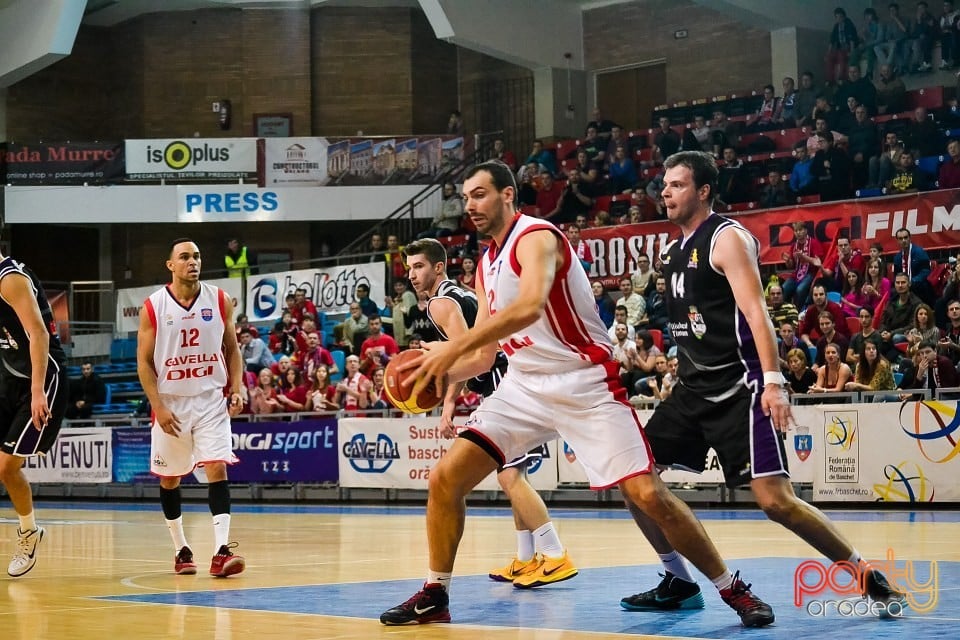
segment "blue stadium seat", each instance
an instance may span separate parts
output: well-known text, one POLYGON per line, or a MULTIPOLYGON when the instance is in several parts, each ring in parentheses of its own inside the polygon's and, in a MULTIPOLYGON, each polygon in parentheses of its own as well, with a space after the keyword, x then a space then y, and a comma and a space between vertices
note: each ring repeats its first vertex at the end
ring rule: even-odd
POLYGON ((842 297, 840 293, 835 291, 829 291, 827 295, 828 300, 833 302, 839 304, 841 303, 842 297))
POLYGON ((330 352, 339 371, 331 375, 330 378, 331 382, 339 382, 343 377, 345 369, 345 355, 343 351, 339 350, 330 352))

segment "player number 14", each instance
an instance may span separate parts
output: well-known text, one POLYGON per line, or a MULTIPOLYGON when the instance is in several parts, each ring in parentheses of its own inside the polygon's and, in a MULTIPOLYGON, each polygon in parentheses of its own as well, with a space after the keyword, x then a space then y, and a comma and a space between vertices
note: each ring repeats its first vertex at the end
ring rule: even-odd
POLYGON ((682 299, 684 296, 684 272, 676 272, 672 274, 671 282, 672 297, 682 299))

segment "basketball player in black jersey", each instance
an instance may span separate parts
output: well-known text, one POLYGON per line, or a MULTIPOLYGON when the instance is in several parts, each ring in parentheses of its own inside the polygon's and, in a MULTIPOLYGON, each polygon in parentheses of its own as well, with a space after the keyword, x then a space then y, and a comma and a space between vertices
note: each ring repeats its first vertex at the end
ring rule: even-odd
POLYGON ((0 256, 0 393, 0 429, 3 439, 0 449, 0 478, 8 493, 19 518, 17 547, 8 568, 8 574, 16 578, 33 569, 37 559, 37 547, 46 532, 35 523, 31 488, 22 470, 25 457, 47 454, 56 439, 67 406, 68 384, 64 368, 65 356, 55 331, 54 318, 38 277, 22 264, 9 257, 0 256))
MULTIPOLYGON (((862 557, 822 512, 799 499, 792 490, 781 436, 794 421, 779 365, 776 341, 764 299, 758 266, 759 243, 741 224, 712 212, 718 172, 712 156, 701 152, 680 152, 667 159, 663 195, 669 220, 681 229, 681 237, 661 249, 662 270, 667 282, 667 302, 671 334, 678 347, 679 381, 670 397, 659 405, 644 429, 658 466, 677 465, 702 472, 708 448, 715 448, 729 487, 749 484, 759 505, 771 520, 784 525, 833 561, 863 562, 862 557)), ((635 611, 703 607, 700 591, 685 565, 653 521, 633 508, 635 519, 663 561, 667 574, 657 588, 622 599, 622 608, 635 611)), ((881 602, 902 601, 904 596, 891 588, 880 573, 867 568, 864 595, 881 602)), ((746 626, 760 626, 774 621, 772 612, 745 599, 740 612, 746 626)))
MULTIPOLYGON (((517 588, 530 588, 570 579, 579 573, 567 557, 561 570, 543 574, 544 557, 563 558, 566 554, 542 499, 526 478, 526 468, 544 455, 540 448, 525 455, 511 461, 498 470, 497 480, 511 502, 518 541, 517 555, 508 565, 489 574, 491 579, 502 582, 512 582, 517 588)), ((460 287, 446 275, 446 253, 443 245, 435 239, 422 239, 409 244, 404 248, 411 282, 418 293, 425 290, 430 296, 427 309, 427 315, 445 341, 460 335, 473 325, 477 314, 478 302, 475 294, 460 287)), ((506 370, 506 359, 501 352, 490 373, 463 383, 448 384, 443 406, 440 425, 444 435, 451 438, 457 435, 453 422, 455 401, 465 385, 485 396, 493 392, 506 370)))

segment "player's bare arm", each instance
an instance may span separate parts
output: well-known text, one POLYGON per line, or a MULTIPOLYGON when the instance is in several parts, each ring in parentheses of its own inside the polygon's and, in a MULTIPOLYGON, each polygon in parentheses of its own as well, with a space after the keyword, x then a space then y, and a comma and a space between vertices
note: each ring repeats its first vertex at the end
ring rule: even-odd
MULTIPOLYGON (((453 339, 465 334, 469 328, 458 304, 450 298, 432 298, 428 303, 428 308, 430 315, 446 336, 453 339)), ((442 435, 449 438, 455 437, 456 433, 453 423, 456 401, 465 385, 464 380, 447 384, 441 414, 440 427, 442 435)))
POLYGON ((159 394, 156 368, 153 360, 156 342, 156 333, 150 318, 150 314, 145 304, 140 311, 140 324, 138 329, 137 352, 137 371, 139 380, 153 412, 156 422, 165 433, 176 437, 180 430, 180 423, 178 417, 170 411, 162 401, 159 394))
POLYGON ((12 273, 0 280, 0 296, 13 308, 29 339, 31 367, 31 414, 34 427, 39 430, 46 424, 51 415, 44 388, 49 352, 49 335, 38 306, 32 285, 26 276, 12 273))
MULTIPOLYGON (((713 254, 713 264, 726 275, 738 307, 745 317, 753 335, 763 372, 779 372, 779 358, 774 334, 764 299, 757 263, 758 257, 755 242, 743 232, 734 228, 729 228, 719 233, 713 254)), ((761 404, 766 414, 771 415, 774 427, 785 432, 793 421, 788 395, 782 385, 769 384, 764 386, 761 398, 761 404)))
POLYGON ((244 364, 237 340, 233 314, 234 308, 231 300, 222 291, 219 295, 224 295, 224 331, 222 342, 230 383, 230 398, 228 402, 228 410, 231 416, 237 415, 243 408, 245 400, 244 373, 244 364))
POLYGON ((403 369, 417 367, 416 375, 421 376, 413 390, 417 393, 430 380, 448 375, 450 380, 462 380, 477 375, 492 366, 500 340, 534 323, 544 311, 558 268, 564 263, 559 248, 560 239, 551 230, 536 230, 525 235, 516 243, 516 257, 521 269, 518 294, 513 302, 493 315, 489 314, 486 288, 478 279, 477 294, 481 302, 474 327, 458 338, 446 342, 432 344, 424 357, 412 361, 403 369), (477 350, 472 356, 458 360, 477 350), (484 366, 476 366, 481 360, 484 366))

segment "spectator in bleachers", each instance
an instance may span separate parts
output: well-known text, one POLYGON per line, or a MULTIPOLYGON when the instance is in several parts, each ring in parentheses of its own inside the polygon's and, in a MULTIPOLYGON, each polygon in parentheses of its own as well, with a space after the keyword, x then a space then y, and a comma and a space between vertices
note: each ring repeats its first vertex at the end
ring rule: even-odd
POLYGON ((372 255, 370 257, 369 262, 373 263, 383 261, 385 248, 382 234, 378 232, 375 232, 371 234, 369 241, 370 243, 369 251, 372 255))
MULTIPOLYGON (((658 386, 667 371, 667 358, 654 343, 648 331, 644 330, 637 330, 635 339, 637 351, 637 359, 635 365, 635 372, 638 376, 651 375, 656 377, 658 386)), ((638 393, 651 395, 648 385, 649 381, 642 378, 634 383, 634 388, 638 393)))
POLYGON ((448 119, 446 133, 449 135, 463 135, 465 131, 465 127, 461 112, 458 110, 452 110, 448 119))
POLYGON ((857 310, 857 317, 859 321, 860 329, 851 337, 846 357, 847 363, 852 367, 856 366, 861 356, 863 345, 867 342, 873 343, 878 350, 882 348, 883 341, 879 331, 874 328, 873 324, 874 314, 873 309, 869 306, 864 306, 857 310))
POLYGON ((385 369, 381 367, 375 370, 371 376, 371 384, 368 390, 368 409, 379 410, 388 409, 392 406, 386 394, 384 387, 384 383, 385 369))
POLYGON ((847 271, 841 295, 840 304, 844 311, 846 317, 856 317, 859 309, 867 305, 867 297, 862 288, 862 283, 863 277, 856 271, 851 269, 847 271))
POLYGON ((228 238, 224 258, 224 262, 225 268, 229 277, 246 277, 252 274, 257 263, 256 256, 253 251, 241 242, 237 236, 228 238))
POLYGON ((294 303, 291 312, 295 321, 302 325, 304 317, 308 314, 314 318, 318 315, 316 305, 306 297, 306 289, 302 287, 298 287, 294 293, 294 303))
POLYGON ((890 65, 899 75, 909 71, 908 62, 910 51, 910 46, 907 40, 911 31, 912 26, 909 19, 900 15, 898 3, 891 3, 888 7, 888 20, 882 24, 883 34, 882 41, 874 48, 878 63, 890 65))
POLYGON ((811 369, 807 360, 806 349, 796 348, 787 353, 787 361, 789 372, 786 374, 787 384, 791 393, 796 394, 804 394, 809 392, 809 388, 816 383, 817 375, 811 369))
POLYGON ((762 101, 756 113, 747 115, 747 132, 756 132, 767 131, 778 128, 778 124, 776 118, 780 108, 780 100, 775 95, 775 88, 769 84, 763 87, 762 94, 762 101))
POLYGON ((923 341, 919 345, 914 386, 918 388, 924 388, 933 391, 942 388, 950 388, 960 386, 960 377, 956 368, 952 363, 950 359, 937 353, 937 342, 923 341))
POLYGON ((537 182, 542 184, 537 172, 532 169, 536 166, 532 162, 525 170, 521 172, 518 184, 517 199, 520 207, 535 206, 539 192, 534 183, 534 178, 537 177, 537 182))
POLYGON ((498 137, 494 139, 491 160, 498 160, 508 166, 513 172, 517 171, 517 162, 516 157, 513 152, 507 149, 503 137, 498 137))
POLYGON ((363 363, 363 373, 369 377, 377 367, 386 366, 390 359, 400 351, 394 338, 382 332, 382 319, 378 316, 372 316, 368 319, 369 323, 367 339, 362 344, 360 350, 360 357, 363 363))
POLYGON ((589 227, 588 219, 586 215, 578 215, 575 219, 573 224, 577 226, 582 231, 588 229, 589 227))
MULTIPOLYGON (((388 265, 389 285, 397 278, 406 277, 406 266, 403 259, 403 246, 400 245, 398 236, 394 234, 387 235, 387 244, 385 257, 388 265)), ((362 303, 361 305, 364 309, 368 316, 373 313, 373 309, 362 303)))
POLYGON ((723 164, 719 167, 718 186, 717 195, 724 204, 731 204, 749 201, 752 197, 750 181, 743 162, 738 157, 736 150, 728 145, 723 151, 723 164))
POLYGON ((691 128, 684 128, 681 137, 681 145, 680 150, 685 151, 701 151, 701 146, 691 128))
MULTIPOLYGON (((826 364, 825 353, 828 344, 835 344, 838 348, 838 354, 845 359, 849 345, 849 337, 845 335, 841 334, 837 331, 837 323, 834 319, 833 314, 829 311, 824 310, 817 314, 821 337, 816 341, 817 355, 815 361, 819 368, 826 364)), ((846 326, 845 316, 840 318, 839 322, 846 326)))
POLYGON ((349 315, 340 325, 336 325, 342 327, 344 337, 353 347, 353 352, 358 353, 358 349, 361 342, 365 339, 368 332, 368 318, 363 312, 362 308, 358 300, 349 304, 349 315))
POLYGON ((930 177, 916 165, 912 154, 909 150, 905 150, 900 155, 898 164, 893 175, 886 185, 887 193, 894 194, 913 193, 928 190, 930 183, 930 177))
POLYGON ((820 145, 819 136, 823 135, 829 137, 835 145, 846 140, 845 136, 840 132, 833 129, 828 119, 824 117, 819 116, 815 118, 814 132, 807 141, 807 148, 808 154, 812 159, 820 149, 820 145))
POLYGON ((879 329, 883 343, 882 351, 887 358, 893 362, 899 359, 899 354, 894 347, 895 344, 906 342, 906 334, 913 320, 913 316, 916 309, 923 301, 910 291, 910 281, 906 273, 897 273, 894 278, 894 292, 884 307, 881 317, 879 329))
POLYGON ((339 407, 336 402, 336 388, 331 384, 329 371, 326 366, 320 365, 315 370, 313 375, 310 380, 310 386, 307 393, 308 404, 304 410, 317 412, 324 411, 337 411, 339 407))
POLYGON ((614 333, 612 359, 619 363, 619 377, 624 387, 631 391, 636 381, 634 371, 637 361, 637 355, 636 342, 628 338, 628 326, 623 323, 614 323, 611 328, 614 333))
POLYGON ((93 405, 104 403, 106 398, 106 387, 101 378, 95 373, 93 362, 86 361, 81 364, 81 376, 79 380, 71 380, 69 386, 69 399, 65 413, 66 419, 88 419, 92 416, 93 405))
POLYGON ((849 160, 845 152, 833 144, 833 137, 829 134, 818 134, 820 147, 813 159, 811 170, 812 175, 816 178, 821 201, 841 200, 850 197, 850 165, 849 160))
POLYGON ((899 162, 899 158, 905 148, 895 132, 885 132, 883 148, 880 154, 871 158, 868 164, 868 179, 867 188, 877 188, 883 186, 890 180, 899 162))
POLYGON ((661 166, 658 169, 656 174, 651 177, 645 187, 645 193, 651 200, 656 201, 661 195, 665 185, 664 180, 665 172, 665 168, 661 166))
POLYGON ((640 322, 645 315, 645 297, 640 293, 635 292, 631 278, 625 276, 619 283, 621 296, 615 303, 617 307, 622 306, 626 307, 627 311, 627 315, 626 322, 630 327, 639 328, 640 322))
POLYGON ((817 194, 817 184, 811 172, 812 160, 808 152, 807 143, 804 139, 794 143, 793 154, 795 158, 795 162, 792 168, 789 185, 792 192, 799 196, 817 194))
POLYGON ((711 127, 711 136, 712 152, 716 158, 721 158, 724 148, 729 147, 738 147, 740 143, 742 134, 742 123, 730 121, 723 110, 718 109, 714 111, 713 120, 711 127))
POLYGON ((890 362, 880 354, 876 343, 864 340, 858 352, 858 362, 853 380, 845 384, 845 391, 873 391, 894 390, 896 387, 890 362))
POLYGON ((593 221, 593 227, 604 227, 613 225, 613 219, 608 211, 600 210, 595 213, 593 221))
POLYGON ((292 359, 288 356, 282 356, 269 367, 275 378, 275 383, 279 384, 280 381, 284 379, 286 373, 292 366, 292 359))
POLYGON ((355 292, 356 301, 359 305, 361 310, 365 316, 369 317, 375 315, 379 315, 379 309, 377 305, 370 297, 370 288, 365 282, 357 285, 355 292))
POLYGON ((760 193, 759 204, 761 208, 775 208, 795 204, 796 202, 796 197, 790 190, 786 182, 783 181, 779 168, 773 167, 768 170, 766 183, 760 193))
POLYGON ((633 162, 627 155, 625 147, 621 145, 616 147, 615 153, 610 163, 609 170, 608 192, 614 195, 622 193, 629 193, 637 188, 638 180, 638 176, 636 168, 633 162))
POLYGON ((939 189, 951 189, 960 188, 960 140, 953 138, 947 143, 947 159, 939 166, 938 185, 939 189))
POLYGON ((809 387, 808 393, 828 393, 844 391, 845 386, 852 376, 852 372, 849 366, 841 360, 841 350, 837 344, 831 343, 824 348, 824 365, 817 369, 817 382, 809 387))
POLYGON ((778 325, 778 356, 781 369, 785 374, 789 369, 789 364, 788 360, 789 354, 793 349, 800 349, 803 353, 804 362, 810 365, 809 352, 806 347, 799 339, 796 334, 796 326, 787 320, 778 325))
MULTIPOLYGON (((607 162, 606 151, 606 146, 607 140, 599 137, 597 131, 594 127, 588 127, 585 137, 582 142, 578 151, 582 150, 586 152, 587 159, 599 170, 607 162)), ((580 162, 578 157, 578 163, 580 162)))
POLYGON ((911 27, 906 45, 908 49, 908 73, 923 72, 932 70, 932 53, 933 45, 937 37, 938 27, 937 19, 929 11, 927 3, 922 0, 916 4, 916 15, 911 27))
POLYGON ((385 298, 385 311, 389 312, 393 329, 393 337, 400 348, 406 348, 408 341, 408 332, 404 319, 407 312, 417 305, 417 296, 413 291, 407 278, 402 278, 394 282, 394 296, 385 298))
POLYGON ((308 380, 312 378, 314 370, 321 365, 325 365, 330 373, 335 373, 339 371, 331 353, 320 344, 320 338, 317 332, 313 331, 306 334, 306 348, 299 351, 292 357, 292 364, 301 371, 304 377, 308 380))
POLYGON ((918 106, 914 111, 913 116, 902 135, 905 149, 917 154, 914 158, 921 158, 939 155, 942 148, 942 135, 936 122, 930 117, 926 108, 918 106))
POLYGON ((614 318, 614 311, 615 305, 613 300, 606 291, 602 283, 598 280, 592 282, 591 287, 600 317, 606 327, 612 326, 614 318))
POLYGON ((814 84, 814 75, 809 71, 804 71, 800 77, 800 88, 797 90, 795 108, 796 127, 808 125, 813 122, 812 116, 816 103, 816 98, 819 94, 819 90, 814 84))
POLYGON ((267 414, 281 412, 282 408, 277 398, 277 391, 274 381, 273 374, 269 368, 264 368, 258 373, 256 385, 249 390, 249 400, 251 412, 256 415, 267 414))
POLYGON ((888 295, 892 288, 890 280, 884 274, 886 269, 881 258, 870 258, 868 260, 863 283, 861 290, 866 297, 866 304, 876 310, 880 302, 884 297, 888 295))
POLYGON ((863 21, 859 30, 860 44, 854 48, 849 61, 849 65, 856 65, 859 69, 862 62, 866 61, 866 78, 873 79, 876 60, 875 46, 881 41, 883 34, 876 11, 871 7, 867 7, 863 13, 863 21))
POLYGON ((943 336, 939 341, 938 346, 942 354, 950 358, 955 367, 960 365, 960 300, 951 297, 945 304, 948 322, 944 330, 943 336))
POLYGON ((845 289, 847 282, 847 274, 852 271, 856 272, 862 282, 866 267, 866 262, 860 250, 854 248, 846 232, 841 230, 836 239, 836 245, 837 251, 823 262, 821 272, 828 290, 839 291, 845 289))
POLYGON ((653 156, 657 161, 662 163, 671 155, 680 150, 681 138, 670 126, 670 119, 666 117, 659 117, 659 129, 655 135, 654 139, 653 156))
POLYGON ((836 119, 836 129, 845 136, 848 136, 850 132, 856 124, 855 110, 859 105, 857 99, 852 96, 846 96, 844 103, 838 103, 838 115, 836 119))
POLYGON ((349 340, 345 337, 343 324, 338 324, 333 327, 332 334, 332 339, 327 345, 332 354, 334 352, 341 352, 346 356, 353 352, 353 346, 349 340))
POLYGON ((248 328, 252 336, 255 338, 259 338, 259 330, 250 323, 247 314, 239 313, 236 318, 235 325, 238 341, 239 339, 240 331, 244 328, 248 328))
POLYGON ((336 402, 341 409, 350 410, 365 409, 368 404, 368 391, 372 383, 369 379, 360 372, 360 358, 355 355, 351 355, 346 358, 345 365, 346 371, 344 377, 336 386, 337 395, 336 402))
POLYGON ((543 218, 550 219, 554 217, 559 211, 563 197, 565 193, 565 185, 554 180, 552 174, 545 171, 541 175, 541 186, 536 198, 536 206, 538 210, 538 215, 543 218))
MULTIPOLYGON (((417 238, 435 238, 448 236, 456 234, 460 229, 461 221, 464 214, 463 201, 452 182, 445 182, 442 188, 442 197, 440 207, 431 222, 430 227, 418 234, 417 238)), ((405 276, 405 274, 394 273, 395 282, 405 276)))
POLYGON ((517 178, 519 183, 527 182, 537 189, 541 188, 541 181, 540 174, 548 171, 535 161, 530 161, 522 165, 517 173, 517 178))
POLYGON ((792 303, 788 302, 784 302, 783 288, 778 284, 772 284, 767 291, 767 295, 769 299, 768 306, 768 310, 773 326, 779 328, 784 322, 788 322, 795 327, 799 321, 799 313, 797 307, 792 303))
POLYGON ((551 220, 555 224, 563 224, 571 222, 579 215, 588 215, 594 201, 592 196, 587 194, 587 190, 581 182, 581 173, 575 169, 568 171, 568 179, 566 184, 563 188, 561 197, 558 205, 554 212, 545 214, 541 211, 541 217, 551 220))
POLYGON ((656 283, 654 279, 656 272, 652 269, 650 258, 645 254, 641 254, 636 257, 637 267, 630 275, 631 284, 633 292, 642 296, 646 296, 656 283))
POLYGON ((296 335, 295 338, 297 345, 297 350, 305 350, 307 347, 307 341, 306 337, 308 333, 319 331, 313 315, 307 313, 304 317, 299 331, 296 335))
POLYGON ((907 353, 911 356, 917 351, 919 343, 925 341, 929 341, 938 344, 943 334, 940 328, 935 325, 934 318, 934 312, 931 306, 921 302, 915 310, 912 324, 907 333, 908 350, 907 353))
POLYGON ((582 147, 577 150, 575 170, 579 175, 579 182, 582 189, 588 196, 593 197, 599 194, 599 187, 602 182, 601 165, 598 161, 592 159, 586 148, 582 147))
POLYGON ((288 321, 293 318, 288 312, 284 312, 283 318, 274 325, 269 337, 269 348, 272 354, 292 355, 297 349, 297 343, 295 337, 295 332, 299 330, 296 324, 288 321))
POLYGON ((239 342, 241 354, 245 364, 246 371, 256 374, 273 363, 273 357, 266 344, 258 338, 253 338, 252 334, 249 328, 241 329, 239 342))
POLYGON ((830 35, 826 58, 826 80, 828 84, 844 80, 850 54, 861 42, 855 25, 847 16, 845 10, 839 7, 834 10, 835 23, 830 35))
POLYGON ((847 133, 851 163, 851 179, 853 189, 859 189, 865 187, 869 180, 869 160, 879 152, 880 146, 879 132, 876 125, 869 119, 866 107, 860 105, 855 108, 854 114, 855 120, 853 125, 847 133))
POLYGON ((957 53, 958 37, 957 25, 960 18, 960 11, 956 10, 954 4, 954 0, 943 0, 943 9, 939 21, 939 37, 941 44, 941 57, 940 70, 951 68, 958 59, 957 53))
POLYGON ((306 383, 300 370, 295 367, 291 367, 284 375, 278 385, 277 400, 283 412, 291 413, 305 410, 308 401, 307 397, 308 383, 306 383))
POLYGON ((471 256, 465 256, 462 260, 461 267, 462 272, 456 279, 460 287, 471 292, 476 292, 476 260, 471 256))
POLYGON ((784 77, 782 81, 782 87, 783 95, 779 102, 779 106, 775 114, 774 118, 777 128, 787 129, 796 126, 797 110, 797 102, 798 94, 795 88, 795 80, 791 77, 784 77))
POLYGON ((838 89, 834 99, 836 104, 841 105, 845 103, 850 96, 856 98, 858 104, 865 106, 870 116, 877 115, 877 92, 876 88, 870 79, 862 76, 859 65, 851 64, 848 69, 848 80, 838 89))
POLYGON ((879 68, 879 76, 875 82, 877 98, 877 114, 894 114, 903 112, 906 108, 906 98, 907 91, 903 79, 893 72, 891 64, 882 64, 879 68))
POLYGON ((798 330, 801 340, 809 347, 816 347, 816 343, 821 336, 820 314, 824 312, 830 313, 836 331, 845 336, 849 335, 843 311, 840 305, 828 299, 826 289, 822 283, 818 281, 814 285, 811 292, 812 304, 805 310, 804 315, 798 330))
POLYGON ((636 333, 636 329, 627 322, 627 316, 628 312, 626 307, 622 305, 616 305, 614 312, 614 319, 608 329, 608 335, 611 341, 612 342, 616 340, 615 327, 618 324, 623 324, 627 326, 628 330, 628 339, 635 340, 636 333))
POLYGON ((666 336, 669 317, 668 316, 666 294, 666 280, 664 276, 658 274, 655 278, 655 283, 654 288, 647 296, 645 307, 647 319, 647 328, 661 330, 666 336))
POLYGON ((557 174, 557 169, 556 160, 553 154, 552 154, 544 148, 542 140, 533 140, 531 152, 524 161, 524 165, 531 163, 535 163, 539 166, 541 170, 546 170, 552 175, 557 174))
POLYGON ((694 122, 691 131, 693 135, 700 147, 699 150, 710 152, 712 149, 711 130, 706 121, 705 115, 700 114, 694 115, 694 122))
POLYGON ((592 127, 596 129, 598 135, 602 138, 608 138, 612 137, 615 128, 621 128, 620 125, 604 117, 600 108, 596 105, 592 111, 592 120, 585 126, 585 131, 592 127))
POLYGON ((408 344, 408 348, 419 348, 414 346, 414 337, 416 336, 425 341, 433 341, 439 338, 434 326, 430 320, 427 311, 429 296, 428 292, 422 292, 417 294, 417 305, 407 311, 405 315, 405 321, 410 337, 408 344))
POLYGON ((616 147, 622 145, 626 150, 628 156, 631 155, 630 143, 626 133, 620 125, 614 125, 607 139, 606 154, 608 164, 615 155, 616 147))
POLYGON ((798 309, 803 308, 806 304, 813 280, 824 256, 824 251, 819 241, 809 235, 804 222, 796 222, 792 224, 796 236, 789 251, 781 254, 787 268, 793 270, 792 274, 783 284, 783 296, 785 302, 792 302, 798 309))

